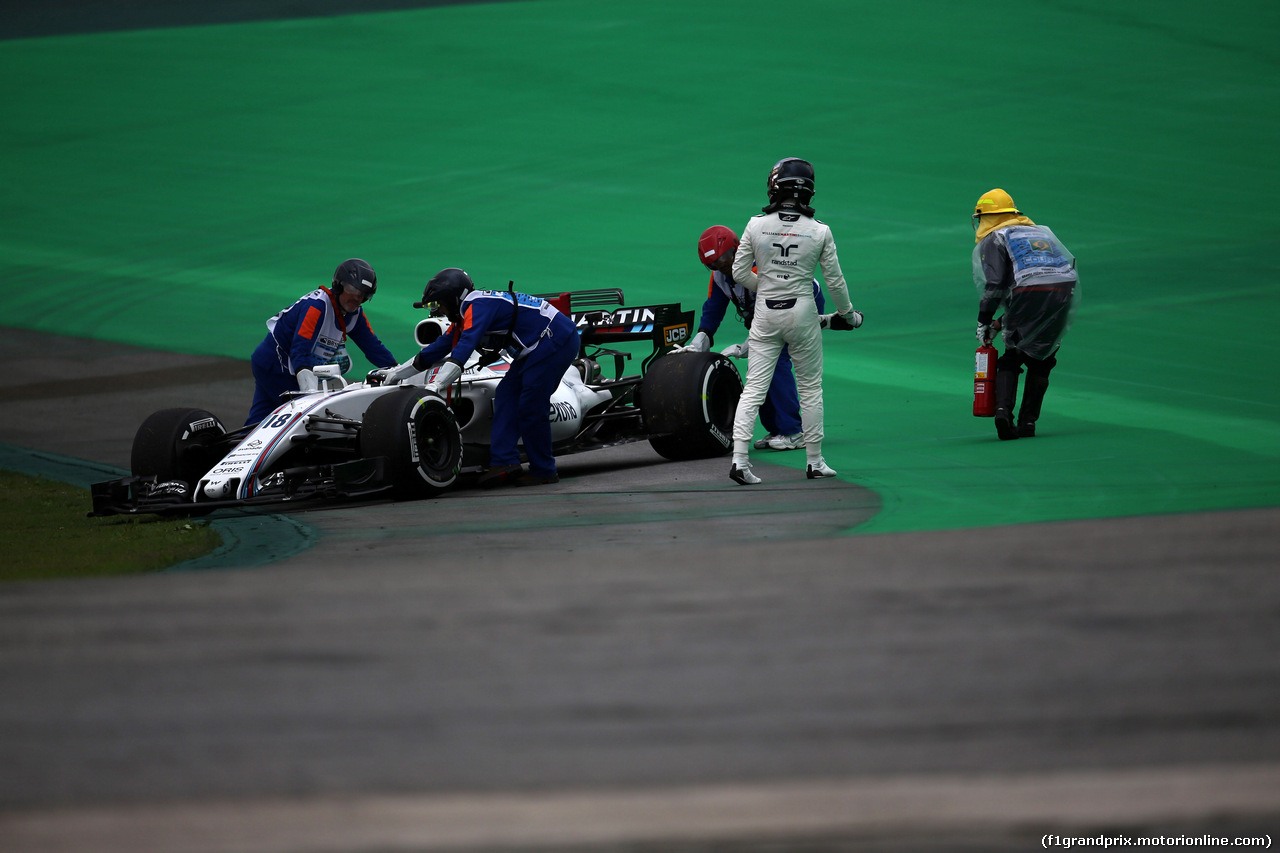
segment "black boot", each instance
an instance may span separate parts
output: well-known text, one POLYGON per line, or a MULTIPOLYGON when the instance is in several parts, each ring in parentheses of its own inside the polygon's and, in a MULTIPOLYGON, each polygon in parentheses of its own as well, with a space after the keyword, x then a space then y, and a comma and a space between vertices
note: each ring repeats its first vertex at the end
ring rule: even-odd
POLYGON ((1035 437, 1035 423, 1040 415, 1042 403, 1049 384, 1047 376, 1035 374, 1028 372, 1025 382, 1023 401, 1018 414, 1017 434, 1021 437, 1035 437))
POLYGON ((998 437, 1002 440, 1017 439, 1018 435, 1014 425, 1013 412, 1017 397, 1019 379, 1021 370, 1017 369, 1009 370, 1001 370, 998 366, 996 378, 996 411, 994 417, 998 437))

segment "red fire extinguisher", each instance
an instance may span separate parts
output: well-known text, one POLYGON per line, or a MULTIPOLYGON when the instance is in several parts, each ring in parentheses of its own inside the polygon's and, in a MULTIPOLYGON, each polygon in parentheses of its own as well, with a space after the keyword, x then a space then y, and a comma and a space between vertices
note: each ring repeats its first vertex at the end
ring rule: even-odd
POLYGON ((996 409, 996 399, 995 390, 997 350, 989 342, 980 346, 975 353, 973 414, 976 417, 993 417, 996 409))

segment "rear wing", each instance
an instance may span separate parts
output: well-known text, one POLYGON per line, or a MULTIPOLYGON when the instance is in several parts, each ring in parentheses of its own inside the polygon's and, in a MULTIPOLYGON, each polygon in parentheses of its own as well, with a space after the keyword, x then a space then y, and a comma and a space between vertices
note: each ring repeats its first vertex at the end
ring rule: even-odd
POLYGON ((649 340, 653 346, 652 353, 643 360, 644 371, 651 361, 674 346, 686 344, 693 336, 694 311, 682 309, 679 303, 632 307, 625 307, 622 291, 617 287, 552 294, 536 294, 551 303, 573 320, 581 337, 580 356, 594 356, 602 352, 617 356, 628 355, 602 349, 603 345, 649 340), (596 347, 595 351, 588 351, 588 347, 596 347))

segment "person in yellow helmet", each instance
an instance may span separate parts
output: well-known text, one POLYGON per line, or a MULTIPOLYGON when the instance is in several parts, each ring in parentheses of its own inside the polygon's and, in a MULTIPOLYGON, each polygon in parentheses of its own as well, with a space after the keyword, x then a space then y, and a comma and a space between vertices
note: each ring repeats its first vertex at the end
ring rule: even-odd
POLYGON ((1006 191, 996 188, 985 193, 977 200, 972 218, 976 241, 972 259, 974 281, 980 293, 976 336, 980 343, 990 343, 996 331, 1002 331, 1005 349, 997 361, 995 426, 1000 440, 1033 437, 1056 357, 1081 295, 1074 257, 1048 227, 1037 224, 1023 214, 1006 191), (1019 379, 1025 366, 1027 374, 1020 408, 1014 421, 1019 379), (1006 310, 998 322, 994 315, 1002 307, 1006 310))

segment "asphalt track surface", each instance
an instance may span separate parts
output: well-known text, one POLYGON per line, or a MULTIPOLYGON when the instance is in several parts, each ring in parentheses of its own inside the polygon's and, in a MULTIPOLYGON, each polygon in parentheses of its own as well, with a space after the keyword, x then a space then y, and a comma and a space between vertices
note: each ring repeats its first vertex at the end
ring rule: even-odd
MULTIPOLYGON (((1263 836, 1280 828, 1280 596, 1276 510, 1121 519, 914 534, 840 535, 876 510, 876 496, 846 481, 808 483, 792 468, 762 464, 765 484, 747 490, 726 480, 723 461, 676 466, 637 445, 564 459, 562 483, 535 489, 455 493, 434 501, 341 505, 255 517, 285 557, 232 546, 207 570, 89 581, 6 584, 0 600, 0 850, 242 851, 527 850, 626 851, 1026 850, 1050 834, 1263 836)), ((85 460, 84 477, 126 465, 133 432, 146 413, 166 405, 204 405, 232 424, 246 412, 251 386, 244 361, 167 354, 8 329, 0 349, 7 370, 0 440, 36 468, 85 460)))
MULTIPOLYGON (((276 514, 218 514, 227 548, 166 574, 104 580, 10 584, 0 587, 0 851, 577 851, 978 851, 1035 849, 1049 835, 1135 840, 1152 836, 1274 837, 1280 822, 1277 509, 871 536, 841 534, 876 511, 879 498, 848 480, 807 484, 786 466, 762 467, 766 484, 746 490, 728 484, 722 463, 671 465, 635 445, 564 460, 562 484, 528 492, 456 493, 438 501, 334 506, 276 514)), ((132 433, 145 414, 167 405, 204 405, 234 424, 246 413, 250 386, 245 362, 168 354, 9 330, 0 339, 0 463, 87 483, 126 465, 132 433)), ((55 0, 3 4, 2 38, 425 6, 420 0, 230 0, 209 4, 55 0)))

